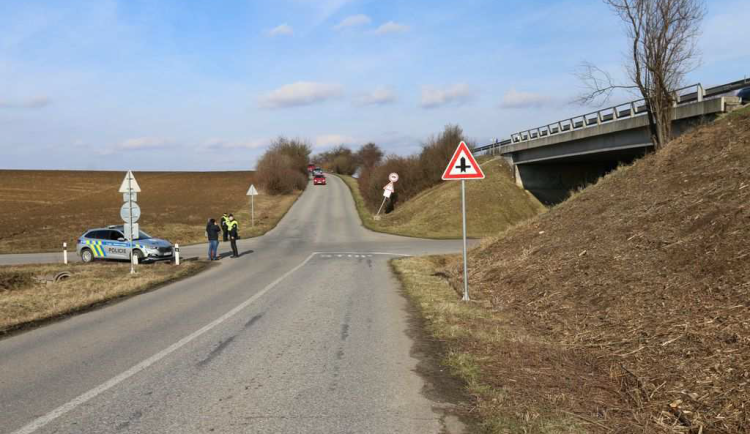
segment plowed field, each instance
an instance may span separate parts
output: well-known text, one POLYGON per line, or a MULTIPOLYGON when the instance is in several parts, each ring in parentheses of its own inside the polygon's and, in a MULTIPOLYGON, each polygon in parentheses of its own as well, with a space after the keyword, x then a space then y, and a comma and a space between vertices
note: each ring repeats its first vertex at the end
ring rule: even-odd
MULTIPOLYGON (((64 241, 70 245, 88 228, 122 223, 118 212, 123 203, 122 196, 118 191, 125 172, 41 171, 0 170, 0 253, 17 253, 59 250, 64 241)), ((246 192, 253 179, 253 172, 136 172, 135 176, 142 190, 137 197, 143 214, 140 220, 141 230, 176 243, 187 244, 203 241, 205 224, 208 218, 219 218, 224 211, 249 216, 249 202, 246 192)), ((251 231, 247 222, 240 221, 243 237, 261 234, 273 227, 293 203, 297 195, 270 197, 262 194, 256 198, 256 228, 251 231)))

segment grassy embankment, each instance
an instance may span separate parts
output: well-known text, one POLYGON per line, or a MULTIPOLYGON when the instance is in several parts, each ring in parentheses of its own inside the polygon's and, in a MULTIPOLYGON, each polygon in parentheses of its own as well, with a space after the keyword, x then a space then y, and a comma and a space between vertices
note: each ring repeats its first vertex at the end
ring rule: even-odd
MULTIPOLYGON (((59 251, 64 241, 71 247, 85 229, 121 223, 119 213, 123 197, 118 191, 124 172, 45 171, 22 171, 0 170, 0 253, 15 253, 59 251)), ((246 192, 250 184, 256 181, 254 172, 135 172, 142 191, 137 198, 142 211, 140 228, 154 236, 184 245, 204 242, 204 229, 208 218, 220 218, 223 212, 232 212, 240 220, 242 236, 246 238, 263 234, 274 227, 298 197, 300 192, 284 196, 270 196, 263 194, 255 198, 256 228, 250 228, 250 204, 246 192)))
POLYGON ((129 275, 129 264, 124 263, 37 265, 9 266, 0 267, 0 335, 20 328, 83 311, 110 301, 142 293, 168 283, 194 275, 210 266, 208 262, 192 261, 176 266, 169 264, 157 264, 140 266, 135 276, 129 275), (52 275, 61 271, 67 271, 73 274, 71 278, 54 284, 45 284, 35 281, 34 276, 52 275))
MULTIPOLYGON (((461 237, 461 191, 459 182, 445 182, 421 193, 409 201, 397 204, 395 211, 389 214, 381 214, 381 220, 375 220, 371 211, 365 204, 359 191, 356 179, 346 176, 340 176, 351 190, 360 217, 365 227, 374 231, 414 237, 442 239, 453 239, 461 237)), ((508 169, 500 160, 494 160, 482 165, 487 179, 480 181, 467 181, 466 187, 467 197, 467 231, 469 237, 478 238, 495 235, 520 222, 545 211, 545 207, 535 198, 527 192, 515 185, 508 169)))
POLYGON ((673 141, 661 151, 616 171, 552 210, 485 242, 469 254, 471 303, 460 302, 462 283, 460 257, 411 258, 393 262, 405 288, 425 318, 429 334, 445 343, 445 364, 463 380, 474 399, 472 415, 478 418, 485 432, 594 433, 750 433, 750 169, 750 107, 673 141))

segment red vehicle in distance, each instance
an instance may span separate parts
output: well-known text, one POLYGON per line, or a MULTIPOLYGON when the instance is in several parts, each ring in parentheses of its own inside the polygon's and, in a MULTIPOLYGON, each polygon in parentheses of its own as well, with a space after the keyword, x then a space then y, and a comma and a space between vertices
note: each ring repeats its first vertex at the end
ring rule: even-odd
POLYGON ((327 185, 326 178, 323 174, 318 174, 313 177, 313 181, 314 185, 327 185))

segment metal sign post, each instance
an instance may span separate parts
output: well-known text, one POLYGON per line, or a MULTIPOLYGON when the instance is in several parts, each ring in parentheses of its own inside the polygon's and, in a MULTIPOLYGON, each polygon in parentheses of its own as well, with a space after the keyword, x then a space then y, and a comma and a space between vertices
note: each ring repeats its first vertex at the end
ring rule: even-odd
POLYGON ((259 193, 252 183, 247 193, 247 195, 251 197, 251 227, 254 227, 254 197, 258 195, 259 195, 259 193))
MULTIPOLYGON (((133 249, 133 240, 134 236, 133 231, 133 217, 132 213, 133 209, 132 204, 132 195, 128 195, 129 203, 128 201, 129 214, 129 218, 128 223, 130 228, 129 233, 129 240, 131 256, 131 262, 130 260, 131 267, 130 274, 135 274, 135 261, 136 261, 133 249)), ((128 177, 128 187, 129 191, 132 191, 132 184, 131 177, 128 177)))
POLYGON ((127 240, 129 244, 131 257, 131 267, 130 274, 136 274, 135 265, 137 261, 137 257, 134 253, 134 239, 137 239, 137 233, 140 229, 136 223, 140 216, 140 209, 135 201, 137 197, 136 193, 141 191, 132 171, 128 171, 125 177, 118 192, 123 193, 123 199, 125 204, 121 210, 121 217, 125 223, 127 240))
POLYGON ((461 186, 462 227, 463 251, 463 272, 464 288, 462 300, 469 301, 468 278, 467 230, 465 180, 470 179, 484 179, 484 175, 481 168, 472 155, 471 151, 465 143, 461 142, 455 152, 444 172, 442 180, 461 180, 461 186))
POLYGON ((378 211, 375 216, 375 220, 379 220, 379 215, 382 209, 385 204, 387 199, 389 199, 394 192, 395 192, 395 188, 394 183, 399 180, 398 174, 394 172, 394 173, 389 174, 389 183, 383 188, 384 192, 383 194, 384 198, 378 211))
POLYGON ((463 263, 464 285, 464 293, 462 299, 464 301, 469 301, 468 284, 467 250, 467 232, 466 217, 465 184, 465 180, 462 179, 461 182, 462 204, 463 243, 463 263))

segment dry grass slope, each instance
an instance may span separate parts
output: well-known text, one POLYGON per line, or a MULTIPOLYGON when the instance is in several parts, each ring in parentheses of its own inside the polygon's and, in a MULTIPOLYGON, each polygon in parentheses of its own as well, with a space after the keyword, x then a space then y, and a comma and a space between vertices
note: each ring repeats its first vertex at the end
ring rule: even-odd
POLYGON ((0 335, 27 325, 78 312, 111 300, 141 293, 168 282, 191 276, 207 268, 210 262, 184 262, 180 267, 167 264, 157 264, 139 267, 138 274, 134 276, 129 275, 129 264, 116 263, 100 264, 43 265, 32 265, 0 267, 0 335), (70 279, 54 284, 40 284, 33 277, 38 276, 53 275, 61 270, 73 273, 70 279))
MULTIPOLYGON (((366 227, 376 231, 415 237, 453 239, 461 237, 461 195, 459 182, 444 182, 421 193, 407 202, 398 204, 394 212, 382 216, 382 220, 376 222, 364 206, 353 178, 343 177, 355 196, 361 217, 366 227)), ((467 181, 467 229, 469 237, 478 238, 495 235, 520 222, 545 211, 545 207, 527 192, 516 186, 507 167, 498 159, 482 165, 487 179, 480 181, 467 181)))
MULTIPOLYGON (((117 192, 124 172, 41 171, 6 171, 0 172, 0 253, 15 253, 60 250, 63 241, 70 244, 88 228, 120 223, 119 210, 122 205, 122 195, 117 192)), ((259 235, 271 229, 292 205, 300 193, 284 196, 258 195, 255 202, 257 228, 250 230, 248 198, 245 194, 254 177, 253 172, 144 172, 135 174, 143 191, 139 194, 138 201, 143 213, 140 223, 142 230, 180 244, 203 242, 205 223, 209 217, 219 218, 224 211, 239 214, 243 237, 259 235)))
MULTIPOLYGON (((470 254, 470 286, 475 300, 472 315, 435 315, 434 321, 441 321, 456 330, 449 340, 453 359, 459 356, 471 361, 482 386, 474 389, 480 414, 487 420, 499 421, 490 432, 543 432, 539 425, 562 416, 574 417, 590 432, 637 433, 750 433, 750 169, 750 107, 673 141, 662 151, 615 172, 558 207, 485 243, 470 254)), ((461 268, 455 257, 438 272, 448 276, 454 288, 461 288, 461 268)))

